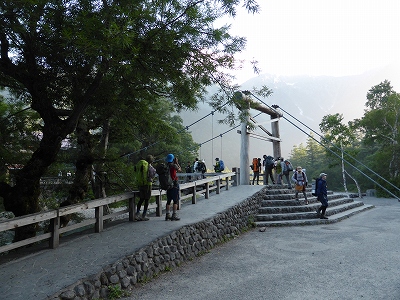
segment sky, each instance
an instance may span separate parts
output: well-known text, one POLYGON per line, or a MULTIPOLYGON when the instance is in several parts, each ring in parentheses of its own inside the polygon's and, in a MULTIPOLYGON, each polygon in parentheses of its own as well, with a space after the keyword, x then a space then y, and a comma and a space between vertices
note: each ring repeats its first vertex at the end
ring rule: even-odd
POLYGON ((361 74, 369 70, 400 62, 400 46, 400 0, 264 0, 257 0, 261 7, 261 13, 253 15, 241 10, 234 19, 230 18, 221 19, 221 23, 232 24, 230 34, 247 37, 247 48, 235 58, 244 60, 243 69, 234 73, 239 84, 257 75, 252 72, 250 61, 256 60, 262 73, 267 73, 277 75, 344 76, 361 74))

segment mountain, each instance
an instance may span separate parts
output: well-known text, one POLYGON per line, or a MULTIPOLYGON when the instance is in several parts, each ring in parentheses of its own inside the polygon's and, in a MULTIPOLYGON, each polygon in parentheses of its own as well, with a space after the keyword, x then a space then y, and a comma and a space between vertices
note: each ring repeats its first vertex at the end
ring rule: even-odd
MULTIPOLYGON (((255 77, 245 82, 241 85, 242 90, 250 90, 254 87, 258 88, 264 85, 272 89, 273 93, 269 98, 261 99, 267 106, 278 105, 281 109, 283 116, 279 122, 281 141, 282 157, 288 157, 294 145, 306 142, 309 131, 308 127, 320 134, 319 124, 325 115, 338 113, 342 114, 346 123, 350 121, 363 116, 365 107, 366 95, 370 88, 380 83, 386 79, 390 81, 395 91, 400 92, 400 66, 392 65, 358 75, 341 77, 321 76, 277 76, 269 74, 263 74, 255 77)), ((212 108, 205 103, 200 105, 196 112, 184 112, 180 114, 186 126, 196 123, 188 129, 192 134, 194 140, 202 144, 200 149, 199 158, 206 160, 207 167, 211 169, 216 157, 222 158, 228 168, 239 167, 240 143, 240 135, 236 132, 241 128, 232 129, 226 125, 218 124, 217 120, 222 119, 221 114, 210 115, 212 108)), ((250 138, 250 156, 249 167, 253 157, 260 157, 264 154, 272 154, 272 143, 254 138, 250 138)), ((270 131, 271 126, 267 123, 270 117, 263 114, 255 118, 258 123, 265 123, 264 127, 270 131)), ((258 128, 255 133, 263 136, 267 135, 258 128)), ((251 111, 252 116, 258 115, 259 111, 251 111)))

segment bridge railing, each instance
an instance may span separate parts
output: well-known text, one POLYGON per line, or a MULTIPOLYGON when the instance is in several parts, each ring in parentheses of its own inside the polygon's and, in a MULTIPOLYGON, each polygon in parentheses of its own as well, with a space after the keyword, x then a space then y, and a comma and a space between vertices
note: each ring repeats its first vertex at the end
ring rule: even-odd
MULTIPOLYGON (((138 195, 138 191, 134 191, 108 197, 68 206, 18 217, 0 222, 0 233, 10 230, 14 230, 19 227, 41 223, 50 223, 48 232, 39 233, 34 237, 0 246, 0 253, 1 253, 46 240, 49 240, 49 247, 54 249, 58 247, 60 242, 60 234, 70 232, 85 227, 93 225, 96 233, 101 232, 103 228, 104 221, 108 220, 112 220, 117 216, 128 213, 129 221, 134 221, 135 217, 135 200, 138 195), (94 209, 95 217, 86 219, 81 222, 60 228, 60 217, 83 212, 94 209), (103 215, 104 206, 123 201, 128 201, 128 206, 124 209, 107 215, 103 215)), ((181 180, 180 187, 181 196, 179 203, 179 208, 183 200, 191 198, 191 203, 196 205, 197 197, 201 195, 208 199, 211 191, 215 190, 218 195, 224 187, 227 191, 230 186, 238 185, 238 181, 236 172, 225 173, 205 174, 206 178, 189 182, 182 182, 182 178, 191 174, 179 174, 181 180)), ((162 216, 162 211, 165 206, 165 201, 162 200, 167 191, 153 189, 151 195, 156 198, 154 206, 156 216, 162 216)))

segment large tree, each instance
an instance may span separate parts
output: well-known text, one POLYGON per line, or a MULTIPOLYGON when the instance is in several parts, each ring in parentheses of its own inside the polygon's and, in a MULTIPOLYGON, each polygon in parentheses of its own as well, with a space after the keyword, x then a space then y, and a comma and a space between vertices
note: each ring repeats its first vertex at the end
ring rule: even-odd
POLYGON ((384 176, 387 175, 388 179, 393 180, 399 177, 400 158, 399 151, 400 134, 399 130, 400 122, 400 95, 394 91, 389 81, 385 81, 371 88, 367 95, 367 100, 366 104, 367 108, 363 117, 355 123, 362 129, 364 136, 364 143, 368 146, 378 147, 380 153, 375 152, 375 156, 383 158, 380 163, 390 172, 383 172, 384 176), (381 153, 386 153, 385 158, 382 157, 381 153))
MULTIPOLYGON (((42 131, 40 145, 17 174, 14 187, 5 182, 0 182, 0 196, 4 198, 5 208, 18 216, 38 212, 39 180, 56 158, 62 142, 74 129, 89 105, 96 105, 96 95, 106 78, 107 87, 116 88, 121 92, 134 94, 138 92, 163 96, 173 102, 177 108, 194 107, 201 98, 205 87, 212 84, 229 85, 229 78, 222 70, 234 67, 234 54, 244 48, 245 39, 229 36, 228 27, 214 28, 214 21, 225 14, 235 14, 235 10, 242 1, 211 0, 101 1, 77 0, 4 1, 0 3, 0 85, 11 89, 26 99, 26 106, 38 113, 41 119, 42 131)), ((33 227, 17 229, 15 241, 36 234, 33 227)), ((244 4, 250 12, 256 12, 259 6, 252 0, 244 0, 244 4)), ((114 96, 111 105, 116 103, 114 96)))

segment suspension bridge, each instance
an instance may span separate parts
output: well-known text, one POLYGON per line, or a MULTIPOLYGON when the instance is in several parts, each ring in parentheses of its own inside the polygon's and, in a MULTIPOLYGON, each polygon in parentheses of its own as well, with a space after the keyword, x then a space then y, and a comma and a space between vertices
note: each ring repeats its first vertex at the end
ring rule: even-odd
MULTIPOLYGON (((17 227, 40 222, 49 222, 51 231, 45 232, 31 240, 20 241, 18 245, 9 244, 1 247, 3 253, 10 252, 1 256, 1 269, 2 283, 0 290, 3 299, 73 299, 80 297, 91 299, 107 297, 111 287, 127 288, 143 281, 211 249, 216 245, 233 237, 252 226, 283 226, 329 224, 374 207, 352 199, 340 194, 331 194, 330 200, 332 207, 327 210, 330 220, 319 220, 314 209, 319 205, 307 189, 310 204, 306 205, 294 197, 294 192, 285 186, 265 187, 261 185, 249 186, 248 165, 248 147, 251 134, 244 122, 240 129, 241 140, 240 167, 229 173, 213 174, 208 178, 182 184, 182 190, 188 189, 186 204, 180 209, 181 221, 166 221, 160 217, 163 213, 164 206, 160 192, 153 218, 148 222, 134 222, 135 204, 135 192, 99 199, 89 202, 0 222, 0 233, 17 227), (94 217, 88 219, 82 224, 73 224, 64 229, 58 226, 61 215, 84 211, 89 209, 95 210, 94 217), (115 212, 109 216, 103 216, 102 207, 108 204, 128 200, 128 207, 124 210, 115 212), (76 231, 68 236, 69 231, 77 230, 88 225, 90 231, 76 231)), ((280 146, 279 119, 283 118, 289 122, 293 122, 286 117, 289 113, 260 101, 258 110, 271 112, 271 131, 266 138, 272 142, 274 156, 280 156, 280 146)), ((300 131, 306 131, 293 123, 300 131)))

